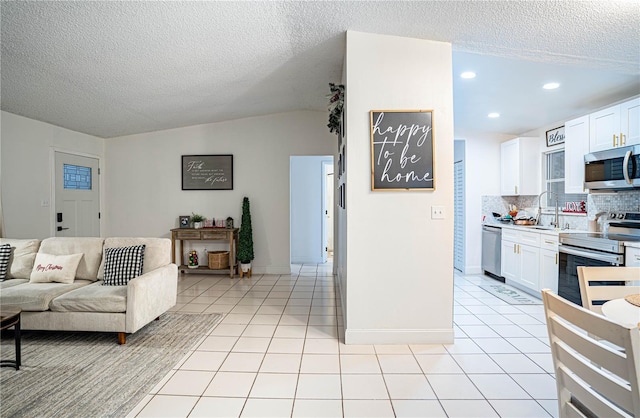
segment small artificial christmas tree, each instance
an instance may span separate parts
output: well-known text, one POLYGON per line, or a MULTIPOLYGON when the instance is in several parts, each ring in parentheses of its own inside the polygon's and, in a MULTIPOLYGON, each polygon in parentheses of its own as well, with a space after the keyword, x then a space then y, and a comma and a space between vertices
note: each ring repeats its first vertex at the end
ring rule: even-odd
POLYGON ((237 256, 239 261, 244 264, 250 263, 254 258, 254 254, 252 232, 252 228, 249 199, 244 196, 242 207, 242 212, 241 225, 239 233, 239 239, 237 256))

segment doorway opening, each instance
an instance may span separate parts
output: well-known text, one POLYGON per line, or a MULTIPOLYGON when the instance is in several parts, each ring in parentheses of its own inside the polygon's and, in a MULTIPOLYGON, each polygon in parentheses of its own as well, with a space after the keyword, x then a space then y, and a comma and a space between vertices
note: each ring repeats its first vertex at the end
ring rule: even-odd
POLYGON ((333 195, 334 191, 333 174, 333 156, 291 156, 290 161, 290 259, 292 264, 318 263, 326 263, 333 252, 333 195))

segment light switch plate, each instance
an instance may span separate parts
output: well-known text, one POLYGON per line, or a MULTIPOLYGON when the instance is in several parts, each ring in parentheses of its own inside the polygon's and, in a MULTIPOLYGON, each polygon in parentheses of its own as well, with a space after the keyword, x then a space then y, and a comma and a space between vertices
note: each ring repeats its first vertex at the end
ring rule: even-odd
POLYGON ((445 219, 445 207, 443 206, 432 206, 431 209, 431 218, 434 219, 445 219))

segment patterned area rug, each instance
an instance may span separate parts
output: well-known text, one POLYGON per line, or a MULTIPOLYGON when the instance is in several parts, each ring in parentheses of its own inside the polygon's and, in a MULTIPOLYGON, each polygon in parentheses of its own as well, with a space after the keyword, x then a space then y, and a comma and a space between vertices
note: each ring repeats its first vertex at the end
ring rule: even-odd
MULTIPOLYGON (((140 402, 160 379, 185 356, 198 340, 216 325, 223 316, 218 314, 182 314, 169 312, 128 337, 126 345, 117 345, 116 333, 22 331, 22 366, 18 372, 12 368, 0 368, 0 417, 124 417, 140 402)), ((1 337, 0 358, 14 359, 14 346, 13 333, 9 332, 1 337)))
POLYGON ((479 287, 504 301, 512 305, 542 305, 542 300, 536 298, 505 284, 499 283, 494 284, 481 284, 479 287))

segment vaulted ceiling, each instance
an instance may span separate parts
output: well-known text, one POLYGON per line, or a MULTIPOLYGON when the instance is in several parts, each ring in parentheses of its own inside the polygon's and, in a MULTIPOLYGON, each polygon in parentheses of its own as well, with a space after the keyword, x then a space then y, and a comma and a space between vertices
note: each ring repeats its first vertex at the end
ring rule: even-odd
POLYGON ((294 110, 327 110, 328 82, 340 82, 345 49, 345 31, 350 30, 450 42, 453 46, 455 130, 519 134, 547 124, 577 116, 601 106, 640 93, 640 2, 636 0, 611 1, 401 1, 197 1, 106 1, 1 1, 1 110, 104 138, 294 110), (476 79, 464 80, 457 76, 467 69, 477 73, 476 79), (560 89, 543 91, 542 84, 552 81, 560 83, 560 89), (501 118, 487 119, 488 112, 500 112, 501 118))

